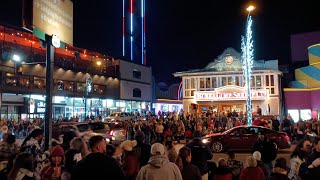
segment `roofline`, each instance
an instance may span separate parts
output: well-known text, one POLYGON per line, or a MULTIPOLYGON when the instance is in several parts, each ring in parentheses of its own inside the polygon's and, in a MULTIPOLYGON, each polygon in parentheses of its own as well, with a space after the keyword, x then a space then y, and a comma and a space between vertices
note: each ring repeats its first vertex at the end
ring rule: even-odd
MULTIPOLYGON (((215 71, 205 71, 203 72, 177 72, 173 74, 175 78, 176 77, 189 76, 207 75, 214 75, 231 74, 243 74, 243 72, 241 71, 223 71, 219 72, 215 71)), ((282 75, 282 72, 278 70, 253 70, 252 73, 262 72, 263 73, 274 72, 280 75, 282 75)))

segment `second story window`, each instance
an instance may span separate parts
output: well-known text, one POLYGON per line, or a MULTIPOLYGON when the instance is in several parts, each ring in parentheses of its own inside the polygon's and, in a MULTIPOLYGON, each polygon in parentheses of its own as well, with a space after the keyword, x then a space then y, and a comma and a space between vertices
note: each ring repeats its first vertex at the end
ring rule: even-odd
POLYGON ((133 91, 133 97, 141 97, 141 90, 138 88, 134 88, 133 91))
POLYGON ((139 70, 135 69, 133 71, 133 77, 137 79, 141 79, 141 72, 139 70))

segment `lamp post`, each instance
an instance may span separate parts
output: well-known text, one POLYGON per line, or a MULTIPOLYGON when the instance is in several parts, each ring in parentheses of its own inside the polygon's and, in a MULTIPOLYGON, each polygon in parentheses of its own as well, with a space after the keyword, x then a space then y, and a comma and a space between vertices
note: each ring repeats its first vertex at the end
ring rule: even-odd
MULTIPOLYGON (((88 93, 92 91, 92 80, 91 76, 88 71, 89 69, 88 67, 85 75, 86 86, 85 93, 85 105, 84 109, 85 113, 84 112, 85 119, 86 121, 87 113, 87 101, 88 93)), ((101 66, 102 64, 102 62, 101 61, 97 61, 96 64, 97 66, 101 66)))
POLYGON ((248 125, 251 126, 252 124, 252 112, 251 91, 251 77, 253 61, 253 47, 252 32, 251 28, 252 24, 252 20, 250 14, 250 12, 254 10, 256 8, 255 7, 251 5, 246 8, 248 12, 246 24, 246 35, 241 37, 241 45, 243 66, 243 72, 245 80, 246 100, 246 105, 247 117, 248 125))

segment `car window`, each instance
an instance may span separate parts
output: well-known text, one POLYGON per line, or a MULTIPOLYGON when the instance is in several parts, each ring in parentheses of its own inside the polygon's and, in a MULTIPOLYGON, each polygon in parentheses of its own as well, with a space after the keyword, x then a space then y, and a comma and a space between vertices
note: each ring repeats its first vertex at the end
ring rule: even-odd
POLYGON ((91 123, 90 126, 91 130, 95 131, 96 130, 100 130, 105 129, 104 123, 91 123))
POLYGON ((250 127, 249 129, 248 127, 250 134, 258 134, 259 133, 259 129, 261 128, 255 127, 250 127))
POLYGON ((235 129, 232 129, 234 130, 230 131, 229 135, 239 135, 240 133, 240 132, 239 128, 235 129))
POLYGON ((77 125, 76 125, 79 131, 82 132, 89 131, 90 129, 89 124, 79 124, 77 125))

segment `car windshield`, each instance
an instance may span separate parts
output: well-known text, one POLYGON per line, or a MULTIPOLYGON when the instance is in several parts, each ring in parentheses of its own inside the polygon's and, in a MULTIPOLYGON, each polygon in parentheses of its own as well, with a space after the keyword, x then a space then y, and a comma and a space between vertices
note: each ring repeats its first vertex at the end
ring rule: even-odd
POLYGON ((109 116, 119 116, 119 113, 113 113, 109 116))
POLYGON ((77 126, 80 132, 83 132, 91 130, 90 129, 90 128, 89 124, 78 124, 77 126))

